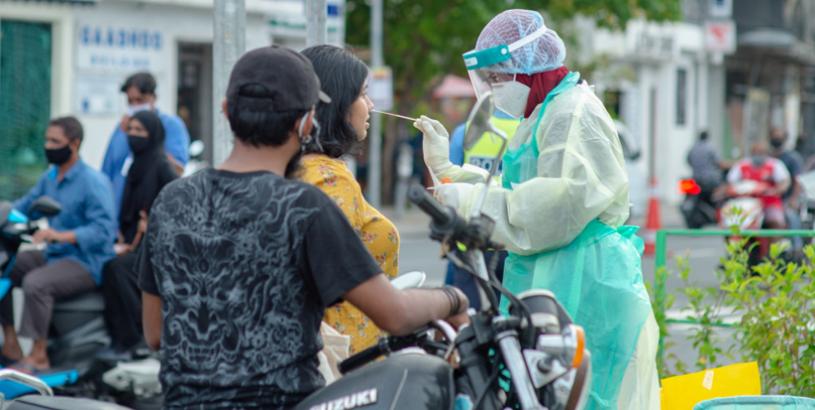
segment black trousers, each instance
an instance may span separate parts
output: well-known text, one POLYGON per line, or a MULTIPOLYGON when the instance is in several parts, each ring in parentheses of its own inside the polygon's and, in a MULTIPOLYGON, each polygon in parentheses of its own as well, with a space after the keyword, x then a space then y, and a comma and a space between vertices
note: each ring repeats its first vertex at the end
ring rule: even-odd
POLYGON ((131 252, 117 257, 107 263, 104 267, 102 287, 105 303, 105 319, 112 341, 113 347, 122 350, 131 348, 143 340, 141 291, 138 287, 138 278, 134 268, 137 257, 135 253, 131 252))

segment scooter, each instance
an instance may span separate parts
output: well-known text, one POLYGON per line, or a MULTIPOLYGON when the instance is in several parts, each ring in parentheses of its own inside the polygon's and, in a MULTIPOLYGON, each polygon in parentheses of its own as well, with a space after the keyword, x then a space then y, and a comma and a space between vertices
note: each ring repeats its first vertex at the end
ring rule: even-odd
POLYGON ((10 400, 5 396, 0 396, 0 410, 74 410, 78 409, 87 410, 127 410, 128 408, 105 402, 83 398, 63 397, 54 396, 53 389, 41 379, 10 369, 1 369, 0 374, 0 384, 14 384, 28 391, 38 393, 26 395, 10 400))
MULTIPOLYGON (((38 376, 53 387, 62 386, 75 383, 91 366, 93 356, 98 349, 108 344, 109 340, 102 316, 104 305, 101 295, 96 292, 89 292, 73 298, 60 301, 54 305, 52 324, 49 334, 48 354, 54 369, 61 369, 38 376)), ((3 201, 0 205, 0 266, 2 273, 0 280, 0 298, 13 290, 10 275, 19 249, 22 244, 30 241, 31 236, 39 229, 38 224, 12 208, 10 203, 3 201)), ((43 217, 54 216, 60 212, 60 205, 48 197, 41 197, 32 204, 30 210, 32 214, 43 217)), ((8 399, 28 391, 0 381, 0 392, 8 399)))
POLYGON ((686 196, 680 206, 680 210, 686 225, 690 229, 698 229, 717 222, 717 215, 716 204, 703 198, 701 194, 702 190, 696 180, 692 178, 680 180, 679 191, 686 196))
POLYGON ((207 162, 203 159, 206 146, 202 140, 196 140, 191 142, 188 148, 189 157, 189 161, 184 168, 183 175, 185 177, 193 174, 200 170, 208 167, 207 162))
MULTIPOLYGON (((97 352, 109 344, 110 340, 103 317, 104 300, 100 292, 92 291, 55 303, 51 328, 49 332, 48 354, 54 370, 38 374, 36 378, 53 388, 58 388, 62 393, 74 396, 104 397, 110 399, 130 398, 148 400, 161 394, 158 385, 158 361, 150 358, 128 363, 105 363, 96 358, 97 352), (123 380, 129 382, 124 389, 121 384, 123 380)), ((0 202, 0 268, 2 272, 0 279, 0 299, 12 290, 10 274, 21 246, 31 240, 31 236, 39 229, 39 224, 16 210, 7 202, 0 202)), ((42 197, 34 201, 29 210, 30 214, 40 217, 52 217, 60 213, 60 205, 48 197, 42 197)), ((32 392, 31 388, 12 381, 0 381, 0 392, 7 400, 32 392)))
MULTIPOLYGON (((480 212, 486 195, 485 189, 469 220, 457 215, 453 208, 442 206, 419 185, 413 185, 408 192, 409 199, 431 217, 431 238, 441 242, 449 260, 472 274, 488 300, 481 312, 471 312, 469 325, 462 327, 458 334, 447 322, 435 321, 406 336, 390 336, 380 339, 379 343, 341 362, 339 369, 345 376, 308 397, 294 409, 315 410, 364 408, 369 410, 388 409, 502 409, 506 408, 535 409, 579 409, 584 406, 590 383, 590 363, 583 330, 575 324, 550 292, 543 290, 529 291, 516 296, 504 288, 494 275, 495 266, 484 259, 484 250, 502 248, 489 240, 495 223, 480 212), (493 290, 499 291, 510 303, 506 315, 499 311, 498 299, 493 290), (374 361, 382 356, 389 356, 383 360, 374 361)), ((477 102, 468 122, 477 137, 489 130, 500 137, 506 148, 506 137, 488 121, 493 109, 491 96, 487 95, 477 102)), ((493 166, 487 181, 488 186, 498 166, 493 166)), ((465 136, 465 144, 476 139, 465 136)))
MULTIPOLYGON (((720 213, 720 227, 728 229, 735 229, 739 231, 750 230, 758 230, 763 227, 764 219, 764 209, 760 197, 769 189, 769 185, 763 182, 745 180, 737 183, 728 185, 726 189, 726 194, 729 199, 725 201, 720 213)), ((751 266, 756 265, 768 255, 771 242, 770 238, 762 237, 752 237, 745 243, 750 252, 749 262, 751 266)), ((731 242, 739 241, 743 238, 738 235, 734 235, 726 239, 731 242)))

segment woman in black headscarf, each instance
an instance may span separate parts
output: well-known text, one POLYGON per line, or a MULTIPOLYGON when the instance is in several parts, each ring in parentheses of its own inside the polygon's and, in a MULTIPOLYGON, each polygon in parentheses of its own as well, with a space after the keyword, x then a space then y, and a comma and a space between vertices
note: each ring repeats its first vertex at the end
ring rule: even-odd
POLYGON ((105 265, 103 276, 102 288, 106 306, 105 316, 112 341, 111 349, 104 354, 113 358, 124 358, 143 340, 141 316, 141 296, 137 285, 138 279, 133 266, 136 259, 136 250, 146 229, 147 215, 153 202, 163 187, 178 177, 163 150, 165 131, 159 117, 154 111, 142 111, 133 115, 126 126, 127 136, 133 159, 127 175, 119 220, 119 241, 115 247, 117 256, 105 265))

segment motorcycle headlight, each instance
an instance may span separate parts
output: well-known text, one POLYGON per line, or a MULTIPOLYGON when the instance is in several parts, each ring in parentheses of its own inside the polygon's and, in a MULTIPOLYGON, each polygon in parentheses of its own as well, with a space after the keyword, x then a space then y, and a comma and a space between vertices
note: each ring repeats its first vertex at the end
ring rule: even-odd
MULTIPOLYGON (((530 314, 532 322, 532 326, 536 328, 539 333, 549 334, 556 333, 560 333, 563 321, 565 315, 566 324, 572 323, 570 319, 558 302, 552 292, 544 289, 534 289, 522 293, 517 297, 526 307, 530 314)), ((517 306, 512 305, 510 309, 510 314, 519 317, 523 317, 517 306)))
MULTIPOLYGON (((535 381, 541 395, 554 399, 560 405, 554 408, 569 409, 581 409, 585 404, 590 384, 591 369, 589 352, 586 348, 585 332, 582 327, 574 324, 566 311, 558 302, 551 291, 537 289, 521 293, 518 297, 527 309, 531 317, 532 325, 536 331, 535 353, 529 352, 529 357, 537 357, 539 361, 529 360, 530 370, 534 367, 535 381), (548 364, 540 367, 540 360, 548 364)), ((517 306, 510 309, 511 314, 521 316, 517 306)))

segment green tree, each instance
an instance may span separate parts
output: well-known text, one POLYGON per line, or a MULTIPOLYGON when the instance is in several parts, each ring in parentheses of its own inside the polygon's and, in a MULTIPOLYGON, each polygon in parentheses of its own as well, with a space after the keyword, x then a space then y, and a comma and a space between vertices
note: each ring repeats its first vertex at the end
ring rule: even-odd
MULTIPOLYGON (((578 14, 594 16, 599 24, 613 28, 622 28, 631 18, 642 17, 654 20, 672 20, 680 17, 680 0, 445 0, 383 0, 384 54, 385 63, 392 68, 394 77, 395 111, 403 113, 414 113, 429 94, 438 79, 449 73, 466 76, 461 54, 474 47, 478 35, 486 23, 494 16, 504 10, 512 8, 523 8, 539 10, 546 16, 547 24, 557 29, 557 22, 566 20, 578 14)), ((348 44, 358 48, 368 48, 370 36, 370 0, 347 0, 347 12, 346 35, 348 44)), ((386 183, 382 187, 388 187, 389 162, 398 130, 396 126, 410 126, 403 122, 398 124, 389 119, 386 125, 384 163, 386 183)))

